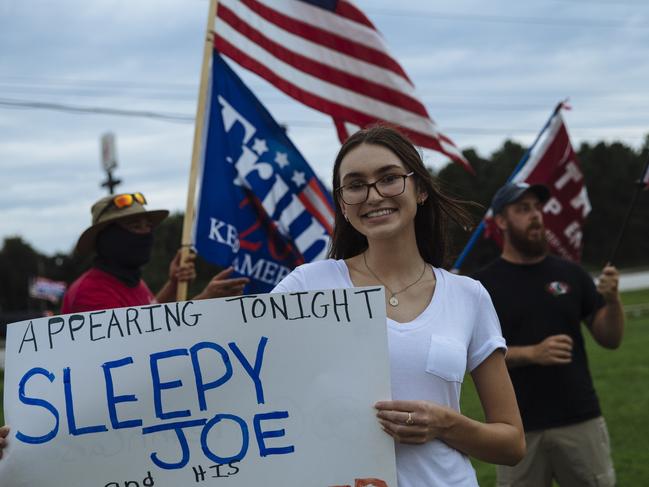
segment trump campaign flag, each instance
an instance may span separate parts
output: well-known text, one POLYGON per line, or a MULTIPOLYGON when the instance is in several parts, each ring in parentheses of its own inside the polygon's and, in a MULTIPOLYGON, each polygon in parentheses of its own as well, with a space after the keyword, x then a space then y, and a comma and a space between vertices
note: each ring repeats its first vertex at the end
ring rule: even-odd
POLYGON ((377 122, 385 122, 398 126, 418 145, 441 152, 473 172, 472 168, 454 143, 439 131, 415 91, 414 85, 398 62, 390 55, 382 37, 368 18, 349 0, 219 0, 215 30, 215 48, 239 64, 264 78, 281 90, 306 105, 333 117, 341 142, 358 129, 377 122))
POLYGON ((65 293, 67 286, 65 282, 61 281, 56 281, 40 276, 38 276, 30 280, 29 287, 29 296, 36 299, 41 299, 49 301, 53 303, 58 303, 65 293))
POLYGON ((213 58, 199 199, 194 234, 195 246, 199 254, 210 261, 223 266, 234 265, 235 272, 252 280, 246 292, 258 293, 267 292, 297 265, 325 257, 333 224, 333 204, 331 197, 302 156, 270 114, 221 57, 215 51, 213 58))
MULTIPOLYGON (((543 208, 543 218, 549 245, 553 252, 569 260, 580 261, 582 248, 583 226, 586 217, 590 211, 591 207, 579 162, 571 144, 569 135, 560 110, 564 105, 560 104, 534 146, 529 152, 529 156, 520 169, 510 179, 514 182, 526 182, 530 184, 542 184, 548 187, 552 196, 543 208)), ((488 232, 488 236, 496 232, 488 232)))
MULTIPOLYGON (((546 231, 546 237, 551 250, 556 254, 573 261, 580 261, 581 256, 584 220, 590 211, 591 207, 579 162, 571 144, 567 129, 561 113, 561 108, 567 108, 564 102, 558 104, 550 118, 507 181, 546 185, 552 194, 543 209, 543 218, 546 231)), ((458 271, 469 252, 484 230, 486 238, 492 238, 502 245, 502 237, 493 220, 493 213, 490 208, 453 265, 453 270, 458 271)))
POLYGON ((559 109, 552 119, 549 126, 537 145, 531 152, 528 160, 518 173, 514 176, 513 181, 522 181, 532 184, 544 184, 550 189, 551 197, 542 210, 549 245, 556 254, 574 261, 580 261, 582 247, 583 225, 591 207, 579 162, 571 144, 565 123, 559 109))

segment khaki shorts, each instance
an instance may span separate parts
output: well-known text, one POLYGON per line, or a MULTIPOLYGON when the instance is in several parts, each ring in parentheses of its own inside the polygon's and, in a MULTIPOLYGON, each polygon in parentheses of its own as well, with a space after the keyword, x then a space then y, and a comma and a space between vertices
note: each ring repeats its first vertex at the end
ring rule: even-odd
POLYGON ((551 487, 553 479, 562 487, 615 487, 615 472, 612 464, 608 431, 603 416, 594 419, 568 426, 526 433, 527 453, 523 460, 514 467, 497 466, 497 487, 551 487))

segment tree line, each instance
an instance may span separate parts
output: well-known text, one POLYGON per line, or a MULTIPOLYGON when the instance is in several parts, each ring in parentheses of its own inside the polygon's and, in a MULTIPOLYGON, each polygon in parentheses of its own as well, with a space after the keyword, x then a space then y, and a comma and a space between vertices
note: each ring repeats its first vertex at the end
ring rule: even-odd
MULTIPOLYGON (((577 153, 584 175, 592 207, 584 229, 583 266, 593 271, 602 267, 606 262, 632 199, 636 184, 649 157, 649 134, 641 150, 636 150, 620 142, 591 144, 583 143, 577 153)), ((21 312, 31 310, 59 312, 57 305, 34 300, 28 296, 29 279, 37 275, 70 283, 92 264, 91 258, 82 259, 72 253, 61 253, 51 256, 41 254, 19 236, 5 238, 0 254, 0 323, 22 318, 21 312)), ((481 157, 472 149, 463 152, 475 170, 476 176, 470 174, 457 164, 450 163, 437 173, 443 189, 461 199, 478 203, 469 207, 477 224, 488 207, 493 194, 507 179, 525 152, 525 148, 516 142, 507 141, 487 159, 481 157)), ((620 268, 649 266, 649 191, 643 191, 638 199, 614 262, 620 268)), ((155 244, 151 261, 143 270, 143 277, 154 292, 166 281, 169 264, 179 246, 182 224, 182 214, 173 214, 156 229, 155 244)), ((462 268, 462 273, 469 273, 484 265, 499 254, 499 249, 493 241, 481 238, 468 256, 462 268)), ((198 257, 197 262, 198 277, 190 287, 190 294, 198 292, 219 269, 198 257)), ((465 229, 451 228, 455 253, 460 253, 470 235, 465 229)))

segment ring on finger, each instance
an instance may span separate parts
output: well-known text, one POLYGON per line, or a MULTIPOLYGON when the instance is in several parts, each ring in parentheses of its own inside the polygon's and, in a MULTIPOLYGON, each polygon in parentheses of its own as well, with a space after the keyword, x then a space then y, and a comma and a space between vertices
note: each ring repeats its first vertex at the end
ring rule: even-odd
POLYGON ((414 421, 412 417, 412 412, 408 412, 408 416, 406 421, 406 425, 410 425, 414 424, 414 421))

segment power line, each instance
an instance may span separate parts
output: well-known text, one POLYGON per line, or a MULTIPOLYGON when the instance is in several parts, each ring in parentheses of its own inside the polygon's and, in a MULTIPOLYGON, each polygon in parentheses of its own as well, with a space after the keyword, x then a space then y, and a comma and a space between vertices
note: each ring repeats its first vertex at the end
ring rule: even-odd
MULTIPOLYGON (((435 111, 440 108, 457 111, 466 110, 497 111, 530 111, 548 108, 548 97, 556 98, 555 93, 543 95, 535 91, 533 94, 522 92, 504 95, 491 92, 479 91, 456 90, 452 89, 438 90, 433 93, 420 92, 423 100, 430 109, 435 111), (524 101, 517 101, 517 99, 524 97, 524 101), (498 101, 502 97, 505 101, 498 101)), ((42 95, 67 95, 77 97, 88 97, 122 99, 127 99, 131 96, 141 99, 185 102, 190 101, 195 102, 195 97, 186 92, 157 92, 158 88, 154 85, 144 94, 136 92, 132 93, 120 91, 113 92, 113 86, 108 85, 104 86, 108 91, 83 92, 87 89, 85 81, 79 80, 78 86, 64 86, 62 92, 47 90, 52 85, 41 85, 37 83, 26 85, 16 85, 4 82, 0 75, 0 86, 5 93, 10 93, 29 98, 35 94, 42 95)), ((617 100, 616 105, 622 109, 630 104, 637 109, 639 104, 649 103, 649 95, 636 93, 631 101, 628 93, 610 93, 610 91, 599 90, 583 91, 580 87, 579 94, 586 96, 604 96, 608 101, 617 100)), ((286 98, 267 93, 264 97, 265 102, 286 102, 286 98)), ((115 83, 120 84, 120 80, 115 83)))
POLYGON ((646 25, 629 24, 629 20, 609 20, 603 21, 591 20, 587 20, 580 18, 560 18, 526 17, 494 15, 453 13, 427 10, 401 9, 376 9, 372 8, 367 10, 377 15, 384 15, 404 17, 424 18, 433 20, 450 21, 465 21, 489 23, 497 23, 520 24, 576 28, 582 27, 611 28, 615 29, 623 27, 637 29, 647 29, 646 25))
MULTIPOLYGON (((178 123, 193 123, 194 117, 190 115, 138 110, 117 109, 101 107, 87 107, 57 103, 52 103, 21 100, 16 100, 0 98, 0 106, 12 109, 39 110, 51 110, 69 113, 103 115, 135 117, 145 118, 178 123)), ((519 127, 515 128, 479 127, 459 127, 445 126, 444 131, 449 134, 464 135, 493 135, 500 136, 523 135, 532 135, 538 132, 538 128, 525 128, 519 127)), ((605 131, 610 136, 638 139, 644 139, 645 135, 632 135, 628 133, 624 135, 615 135, 620 126, 613 129, 606 127, 571 127, 571 133, 576 134, 590 133, 591 135, 605 131)), ((290 127, 321 129, 326 128, 331 128, 331 123, 323 121, 293 120, 285 120, 281 122, 290 127)), ((642 130, 639 128, 631 128, 635 130, 642 130)))
POLYGON ((194 117, 189 115, 175 114, 147 111, 118 109, 98 107, 85 107, 66 104, 39 102, 20 100, 13 100, 0 98, 0 106, 19 109, 45 109, 72 113, 93 114, 112 115, 156 119, 173 122, 193 123, 194 117))
POLYGON ((112 79, 99 79, 85 78, 81 79, 77 77, 72 78, 66 77, 40 76, 22 75, 0 75, 0 82, 18 83, 31 82, 35 81, 50 84, 65 85, 73 84, 85 86, 94 85, 102 86, 108 83, 113 87, 120 87, 150 90, 152 87, 162 89, 189 89, 198 90, 197 83, 189 82, 179 82, 161 81, 157 78, 153 81, 120 80, 112 79))
MULTIPOLYGON (((44 90, 51 89, 53 94, 63 92, 75 96, 107 96, 115 93, 125 96, 132 94, 142 98, 142 93, 166 95, 167 101, 171 95, 177 99, 195 98, 197 94, 197 88, 191 83, 178 83, 146 81, 126 81, 117 79, 103 80, 79 79, 32 76, 12 76, 0 75, 0 87, 4 91, 10 91, 18 93, 33 94, 35 90, 41 95, 44 90)), ((508 88, 506 95, 499 91, 481 89, 477 87, 468 89, 447 86, 431 92, 419 91, 424 99, 436 99, 449 100, 449 98, 463 100, 501 97, 509 100, 520 97, 524 97, 527 104, 532 99, 546 100, 548 96, 556 97, 556 90, 549 89, 545 92, 538 89, 531 90, 508 88)), ((581 95, 596 96, 604 96, 608 99, 628 98, 629 93, 613 92, 608 88, 579 87, 574 89, 581 95)), ((269 101, 281 101, 287 98, 271 94, 263 97, 269 101)), ((634 93, 634 104, 640 96, 649 99, 649 93, 634 93)), ((498 104, 498 109, 504 108, 506 104, 498 104)))
POLYGON ((594 3, 600 5, 608 5, 617 7, 623 5, 628 5, 641 6, 646 5, 646 0, 584 0, 554 0, 561 3, 566 1, 574 3, 583 4, 587 3, 589 5, 594 3))

